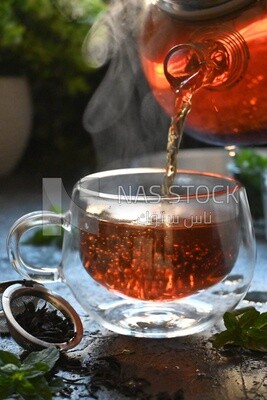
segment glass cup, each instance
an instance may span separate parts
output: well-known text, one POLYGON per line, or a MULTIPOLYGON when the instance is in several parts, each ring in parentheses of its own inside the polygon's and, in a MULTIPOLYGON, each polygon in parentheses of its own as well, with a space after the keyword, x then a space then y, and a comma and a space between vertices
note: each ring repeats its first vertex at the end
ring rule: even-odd
POLYGON ((91 316, 105 327, 117 333, 141 337, 166 338, 196 333, 212 326, 226 311, 234 308, 245 295, 251 281, 255 264, 255 243, 250 212, 245 191, 241 184, 229 177, 208 173, 192 171, 178 171, 168 197, 160 195, 164 174, 164 169, 133 168, 96 173, 83 178, 74 186, 69 210, 62 215, 44 211, 30 213, 18 220, 11 229, 7 242, 9 257, 13 266, 23 277, 42 281, 64 281, 71 289, 78 301, 91 316), (39 226, 57 225, 63 228, 64 233, 61 264, 56 267, 36 266, 30 265, 23 259, 19 244, 21 236, 30 229, 39 226))

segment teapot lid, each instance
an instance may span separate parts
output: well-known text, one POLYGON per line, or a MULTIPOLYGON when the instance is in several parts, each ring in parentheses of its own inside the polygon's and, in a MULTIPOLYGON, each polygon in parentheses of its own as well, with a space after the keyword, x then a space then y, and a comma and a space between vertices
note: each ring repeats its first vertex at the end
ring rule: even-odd
POLYGON ((206 19, 230 13, 241 8, 246 6, 256 0, 158 0, 158 6, 162 9, 170 13, 186 19, 206 19))

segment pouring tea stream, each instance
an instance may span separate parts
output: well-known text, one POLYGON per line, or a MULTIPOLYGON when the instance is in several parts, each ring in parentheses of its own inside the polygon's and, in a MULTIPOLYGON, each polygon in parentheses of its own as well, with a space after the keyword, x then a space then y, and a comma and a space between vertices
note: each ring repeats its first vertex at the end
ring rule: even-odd
POLYGON ((168 134, 166 171, 162 191, 165 196, 169 195, 171 185, 172 185, 177 168, 177 156, 183 133, 183 128, 187 115, 191 108, 191 101, 194 94, 197 90, 204 86, 210 86, 210 87, 227 85, 236 78, 237 72, 235 57, 231 57, 226 46, 221 42, 214 42, 208 39, 205 43, 178 45, 174 46, 168 53, 164 61, 164 73, 175 95, 174 115, 171 119, 171 123, 168 134), (232 69, 232 73, 228 72, 232 69))
POLYGON ((267 35, 267 1, 231 0, 211 1, 159 0, 148 4, 143 20, 143 26, 140 38, 140 56, 144 72, 155 98, 166 112, 172 117, 176 112, 175 98, 172 80, 173 71, 168 71, 169 77, 165 75, 164 65, 166 57, 179 69, 179 61, 176 54, 172 52, 172 57, 168 56, 174 47, 178 50, 179 46, 187 46, 199 53, 190 60, 194 62, 202 51, 203 63, 209 68, 210 75, 206 70, 206 77, 193 96, 191 110, 186 119, 185 127, 186 133, 203 142, 222 146, 260 144, 267 142, 267 116, 265 111, 267 100, 265 87, 267 76, 267 59, 266 55, 267 35))

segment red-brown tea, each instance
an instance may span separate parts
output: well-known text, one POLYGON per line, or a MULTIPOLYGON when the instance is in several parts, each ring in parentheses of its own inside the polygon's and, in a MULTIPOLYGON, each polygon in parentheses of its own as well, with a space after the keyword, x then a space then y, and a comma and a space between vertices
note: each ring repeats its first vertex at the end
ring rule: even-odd
POLYGON ((239 243, 236 220, 215 224, 194 225, 190 228, 180 225, 139 226, 111 221, 97 220, 91 216, 85 219, 86 226, 97 226, 97 233, 89 233, 81 230, 80 245, 80 255, 85 268, 92 278, 110 290, 117 292, 121 295, 143 300, 170 301, 184 297, 215 284, 224 278, 232 268, 235 262, 238 252, 239 243))

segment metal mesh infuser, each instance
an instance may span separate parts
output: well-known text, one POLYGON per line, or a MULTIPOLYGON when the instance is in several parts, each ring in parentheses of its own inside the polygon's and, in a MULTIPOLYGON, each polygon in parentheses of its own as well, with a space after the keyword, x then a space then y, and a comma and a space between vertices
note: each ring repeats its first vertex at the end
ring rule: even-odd
POLYGON ((67 301, 57 294, 52 292, 36 281, 13 281, 0 283, 0 333, 5 334, 10 333, 13 338, 23 347, 29 349, 40 349, 53 346, 66 350, 74 347, 81 341, 83 333, 83 329, 81 321, 77 313, 67 301))
MULTIPOLYGON (((17 284, 23 284, 26 282, 22 280, 15 280, 13 281, 5 281, 0 283, 0 334, 8 334, 9 330, 6 317, 5 316, 3 309, 2 301, 2 297, 5 290, 12 285, 17 284)), ((30 296, 26 299, 24 299, 24 303, 21 298, 17 298, 13 305, 13 309, 16 314, 18 314, 24 310, 25 306, 25 301, 28 302, 34 302, 34 297, 30 296)), ((37 284, 36 282, 32 282, 32 284, 37 284)), ((29 280, 28 283, 30 282, 29 280)))

